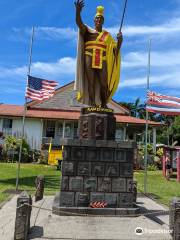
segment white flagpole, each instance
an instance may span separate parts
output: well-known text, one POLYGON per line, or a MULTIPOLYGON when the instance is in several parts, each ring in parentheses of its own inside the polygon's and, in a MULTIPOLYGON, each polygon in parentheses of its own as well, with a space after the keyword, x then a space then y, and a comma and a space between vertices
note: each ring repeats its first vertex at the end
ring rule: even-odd
MULTIPOLYGON (((145 138, 145 148, 144 165, 144 193, 147 193, 147 163, 148 165, 147 157, 148 153, 147 155, 147 149, 148 133, 148 112, 146 108, 146 121, 145 138)), ((147 93, 149 89, 150 71, 150 64, 151 64, 150 62, 151 58, 150 60, 151 54, 150 56, 151 50, 151 39, 149 40, 148 53, 148 60, 147 77, 147 83, 146 100, 147 103, 147 93)))
MULTIPOLYGON (((18 165, 17 169, 16 184, 16 191, 18 191, 19 180, 20 166, 22 154, 22 145, 24 137, 25 129, 25 120, 27 109, 27 99, 25 95, 24 114, 23 112, 22 127, 22 132, 20 148, 19 153, 18 165)), ((34 37, 34 33, 35 29, 36 28, 32 27, 32 31, 30 43, 29 54, 29 64, 28 68, 27 77, 26 88, 28 85, 28 74, 29 76, 31 72, 32 56, 32 52, 34 37)))

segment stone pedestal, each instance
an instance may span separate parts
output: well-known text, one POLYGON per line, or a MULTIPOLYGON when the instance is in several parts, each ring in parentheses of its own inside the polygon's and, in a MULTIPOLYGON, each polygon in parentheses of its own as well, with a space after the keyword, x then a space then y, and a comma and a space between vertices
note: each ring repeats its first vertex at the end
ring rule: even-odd
POLYGON ((82 109, 82 113, 79 120, 79 138, 81 139, 85 139, 110 140, 114 140, 115 138, 116 120, 111 109, 104 109, 104 111, 101 110, 101 108, 97 108, 89 107, 90 108, 86 108, 82 109))
POLYGON ((131 214, 135 213, 137 209, 134 204, 133 197, 134 188, 133 175, 133 152, 136 147, 136 143, 123 141, 120 143, 114 142, 115 130, 115 118, 112 113, 99 113, 92 112, 82 114, 79 121, 80 138, 76 140, 64 140, 63 144, 64 146, 62 169, 62 174, 60 194, 56 196, 55 202, 53 208, 54 213, 59 214, 64 214, 68 212, 78 213, 110 215, 131 214), (107 207, 103 209, 94 209, 89 207, 90 203, 96 201, 104 201, 107 203, 107 207), (102 123, 100 129, 97 121, 102 123), (111 128, 112 132, 109 131, 111 128))

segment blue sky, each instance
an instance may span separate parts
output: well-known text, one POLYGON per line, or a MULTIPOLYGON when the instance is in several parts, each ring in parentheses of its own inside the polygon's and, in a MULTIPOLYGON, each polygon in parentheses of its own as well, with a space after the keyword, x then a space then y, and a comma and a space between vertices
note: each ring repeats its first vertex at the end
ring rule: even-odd
MULTIPOLYGON (((19 104, 24 104, 24 96, 28 63, 29 45, 32 25, 36 27, 33 49, 31 74, 35 76, 58 81, 60 86, 65 84, 74 80, 76 60, 76 47, 77 27, 75 23, 75 14, 74 1, 68 0, 18 0, 0 0, 0 14, 1 18, 0 23, 0 84, 1 88, 0 97, 0 103, 19 104)), ((121 50, 122 60, 121 77, 118 89, 114 96, 115 101, 123 101, 132 102, 139 96, 143 102, 145 98, 147 71, 147 58, 148 42, 151 37, 152 41, 151 62, 150 89, 168 95, 180 96, 180 0, 128 0, 127 9, 122 32, 124 37, 123 45, 121 50)), ((84 8, 82 12, 82 18, 85 23, 93 27, 93 20, 97 4, 105 6, 105 21, 104 28, 109 30, 114 37, 118 31, 124 1, 120 0, 86 0, 84 8)))

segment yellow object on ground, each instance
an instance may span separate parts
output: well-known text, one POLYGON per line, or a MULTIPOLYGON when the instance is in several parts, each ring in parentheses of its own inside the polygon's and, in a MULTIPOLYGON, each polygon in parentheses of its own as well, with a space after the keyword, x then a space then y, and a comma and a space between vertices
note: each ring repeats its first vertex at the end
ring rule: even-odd
POLYGON ((49 150, 48 159, 48 164, 51 165, 58 165, 58 160, 62 160, 62 150, 51 150, 50 152, 49 150))

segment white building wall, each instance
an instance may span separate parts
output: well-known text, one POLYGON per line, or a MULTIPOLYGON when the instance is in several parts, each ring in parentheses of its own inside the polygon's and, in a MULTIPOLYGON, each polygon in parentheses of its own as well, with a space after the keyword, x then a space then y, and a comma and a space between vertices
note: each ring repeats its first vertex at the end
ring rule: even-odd
POLYGON ((2 131, 2 128, 3 120, 4 119, 0 118, 0 131, 2 131))
MULTIPOLYGON (((26 119, 25 122, 25 137, 28 143, 32 149, 41 149, 42 139, 42 124, 40 119, 26 119)), ((13 119, 12 130, 12 135, 17 136, 15 137, 20 137, 22 132, 22 119, 13 119)))

